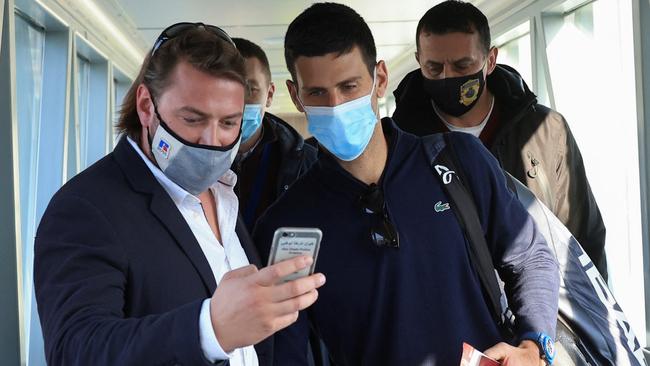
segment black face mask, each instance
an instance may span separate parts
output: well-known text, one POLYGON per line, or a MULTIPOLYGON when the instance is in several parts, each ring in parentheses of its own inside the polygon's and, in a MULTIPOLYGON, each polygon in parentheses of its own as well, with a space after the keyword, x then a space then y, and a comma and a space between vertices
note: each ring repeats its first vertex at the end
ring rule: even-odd
POLYGON ((478 100, 484 89, 485 85, 485 79, 483 76, 483 67, 477 73, 465 76, 441 79, 429 79, 423 76, 423 88, 430 96, 438 108, 445 113, 455 117, 461 116, 471 110, 478 100))

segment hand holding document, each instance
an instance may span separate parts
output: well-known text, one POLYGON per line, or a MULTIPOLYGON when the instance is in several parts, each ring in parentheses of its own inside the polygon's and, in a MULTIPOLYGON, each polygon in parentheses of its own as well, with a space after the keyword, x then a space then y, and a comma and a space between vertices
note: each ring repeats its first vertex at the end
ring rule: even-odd
POLYGON ((466 343, 463 343, 463 351, 460 366, 497 366, 501 365, 498 361, 491 359, 481 352, 477 350, 472 346, 466 343))

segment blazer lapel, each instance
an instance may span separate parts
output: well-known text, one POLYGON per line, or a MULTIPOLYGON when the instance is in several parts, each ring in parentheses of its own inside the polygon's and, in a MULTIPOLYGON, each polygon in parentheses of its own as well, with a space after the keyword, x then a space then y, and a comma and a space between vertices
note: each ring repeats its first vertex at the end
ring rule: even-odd
POLYGON ((122 169, 134 190, 151 195, 150 209, 153 215, 158 218, 163 225, 190 260, 200 276, 209 294, 213 293, 216 288, 216 283, 213 273, 205 256, 191 230, 171 198, 158 182, 136 151, 130 145, 126 138, 122 136, 114 151, 115 159, 122 169))
POLYGON ((211 295, 216 288, 216 282, 212 271, 199 244, 185 220, 167 193, 161 188, 153 194, 150 208, 153 214, 160 220, 171 235, 175 238, 177 243, 188 257, 200 275, 206 288, 211 295))

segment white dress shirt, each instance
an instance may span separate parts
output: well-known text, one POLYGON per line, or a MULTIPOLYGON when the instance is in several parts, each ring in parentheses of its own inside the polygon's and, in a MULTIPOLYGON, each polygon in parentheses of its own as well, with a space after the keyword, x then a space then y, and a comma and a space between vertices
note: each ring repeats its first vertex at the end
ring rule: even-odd
MULTIPOLYGON (((189 226, 204 254, 214 275, 217 286, 226 272, 248 265, 249 261, 241 245, 235 230, 238 212, 238 200, 233 189, 236 183, 237 175, 229 169, 210 189, 215 197, 217 211, 218 225, 221 235, 222 243, 220 243, 212 231, 206 218, 199 199, 186 191, 168 178, 164 173, 147 158, 136 143, 131 139, 127 137, 129 142, 138 153, 157 180, 169 195, 189 226)), ((230 353, 226 353, 219 344, 212 326, 210 314, 210 297, 203 301, 199 318, 200 344, 205 357, 211 362, 215 362, 219 360, 229 359, 231 366, 258 366, 257 356, 253 345, 237 349, 230 353)))

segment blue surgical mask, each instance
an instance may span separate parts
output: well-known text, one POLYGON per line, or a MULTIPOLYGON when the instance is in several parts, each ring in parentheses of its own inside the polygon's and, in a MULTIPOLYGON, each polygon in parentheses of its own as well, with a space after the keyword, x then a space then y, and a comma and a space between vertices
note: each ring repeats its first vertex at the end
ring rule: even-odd
POLYGON ((261 126, 263 117, 262 112, 262 104, 246 104, 244 108, 243 118, 242 123, 242 142, 245 142, 251 138, 257 129, 261 126))
POLYGON ((308 124, 308 131, 315 137, 317 141, 331 153, 341 160, 346 161, 351 161, 359 157, 366 148, 373 134, 378 118, 372 107, 372 96, 374 92, 376 76, 376 69, 375 69, 372 88, 369 94, 351 101, 332 107, 306 106, 300 101, 307 116, 308 124))

